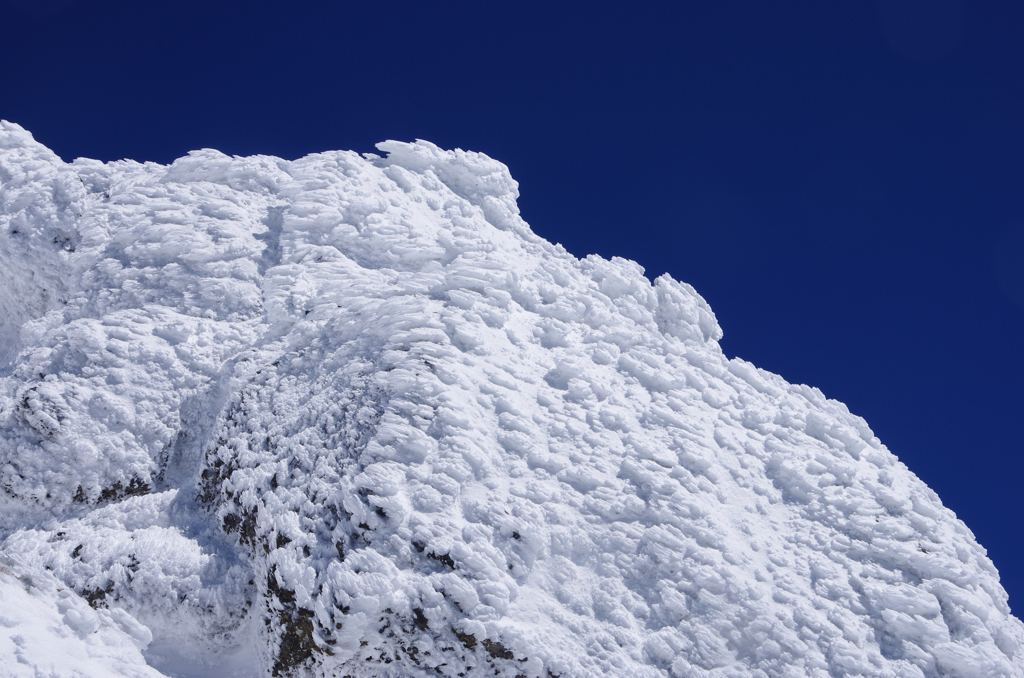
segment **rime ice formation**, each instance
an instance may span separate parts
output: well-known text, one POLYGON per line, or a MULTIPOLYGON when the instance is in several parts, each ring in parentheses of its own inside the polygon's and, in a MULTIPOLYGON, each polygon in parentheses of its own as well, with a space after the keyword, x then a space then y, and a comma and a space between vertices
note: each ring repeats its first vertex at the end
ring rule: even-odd
POLYGON ((652 284, 632 261, 574 257, 533 234, 517 212, 517 186, 503 165, 479 154, 390 141, 378 146, 385 157, 333 151, 290 161, 198 151, 169 165, 60 159, 15 124, 0 125, 0 538, 0 676, 69 675, 68 656, 85 676, 589 677, 868 676, 892 678, 1024 676, 1024 626, 1010 614, 996 571, 968 529, 841 404, 721 353, 715 315, 693 289, 664 275, 652 284))

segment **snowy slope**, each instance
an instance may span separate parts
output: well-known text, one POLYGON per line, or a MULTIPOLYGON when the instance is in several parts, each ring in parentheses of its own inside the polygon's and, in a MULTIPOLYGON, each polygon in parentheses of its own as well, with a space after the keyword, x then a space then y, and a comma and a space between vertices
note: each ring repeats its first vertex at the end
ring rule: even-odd
POLYGON ((0 554, 0 676, 7 678, 37 678, 41 676, 124 676, 132 678, 159 678, 162 674, 148 665, 140 651, 153 639, 149 630, 119 608, 94 610, 86 601, 68 589, 51 574, 30 569, 0 554))
POLYGON ((653 283, 629 260, 574 257, 533 234, 517 213, 517 186, 504 166, 480 154, 389 141, 378 146, 386 157, 334 151, 291 161, 199 151, 168 165, 78 160, 67 165, 14 124, 0 125, 0 485, 0 535, 11 569, 50 585, 33 615, 7 615, 21 580, 0 570, 0 665, 52 666, 41 633, 83 645, 108 632, 121 659, 78 670, 84 675, 253 676, 847 676, 1024 676, 1024 627, 1010 613, 997 573, 969 530, 841 404, 721 352, 715 315, 695 290, 664 275, 653 283), (54 625, 70 601, 96 618, 54 625))

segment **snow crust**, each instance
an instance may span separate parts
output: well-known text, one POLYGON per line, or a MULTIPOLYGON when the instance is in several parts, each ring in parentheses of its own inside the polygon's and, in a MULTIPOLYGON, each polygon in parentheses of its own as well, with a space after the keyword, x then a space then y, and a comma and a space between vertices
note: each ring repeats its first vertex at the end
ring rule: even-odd
POLYGON ((1011 615, 997 573, 969 530, 842 404, 722 353, 715 314, 692 288, 665 275, 651 283, 633 261, 578 258, 534 235, 517 211, 518 186, 503 165, 481 154, 389 140, 378 155, 331 151, 292 161, 197 151, 170 164, 61 160, 17 125, 2 122, 0 143, 0 676, 425 676, 582 677, 873 676, 889 678, 1024 676, 1024 627, 1011 615))

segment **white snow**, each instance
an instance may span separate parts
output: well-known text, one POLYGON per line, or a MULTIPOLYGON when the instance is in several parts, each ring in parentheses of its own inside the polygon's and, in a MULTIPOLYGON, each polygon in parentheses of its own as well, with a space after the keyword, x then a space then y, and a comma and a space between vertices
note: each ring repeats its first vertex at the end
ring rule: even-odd
POLYGON ((731 676, 1024 677, 1024 627, 1011 615, 995 569, 968 529, 840 403, 721 353, 715 315, 695 290, 664 275, 651 283, 633 261, 579 258, 535 235, 517 213, 517 185, 503 165, 480 154, 391 141, 378 145, 384 156, 333 151, 292 161, 198 151, 169 165, 62 161, 14 123, 0 123, 0 538, 0 676, 551 676, 724 677, 731 676))
POLYGON ((40 676, 121 676, 135 678, 160 678, 161 673, 147 665, 140 650, 146 648, 153 636, 149 630, 120 608, 94 609, 83 599, 67 588, 51 574, 30 569, 0 554, 0 676, 7 678, 36 678, 40 676))

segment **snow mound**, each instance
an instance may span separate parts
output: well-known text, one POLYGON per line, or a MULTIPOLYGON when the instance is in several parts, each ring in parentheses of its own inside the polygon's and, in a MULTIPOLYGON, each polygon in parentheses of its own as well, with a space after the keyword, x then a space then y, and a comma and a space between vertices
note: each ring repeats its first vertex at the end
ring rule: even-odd
POLYGON ((4 600, 0 664, 47 667, 55 647, 32 639, 57 638, 104 667, 86 675, 279 676, 725 677, 729 676, 1024 677, 1024 627, 1010 613, 997 573, 969 530, 841 404, 721 352, 716 316, 693 288, 663 276, 651 283, 633 261, 578 258, 534 235, 517 211, 518 186, 501 164, 481 154, 389 141, 377 155, 333 151, 290 161, 198 151, 169 165, 62 161, 15 124, 1 123, 0 133, 0 497, 2 551, 48 582, 44 595, 18 589, 19 575, 0 573, 4 600))

